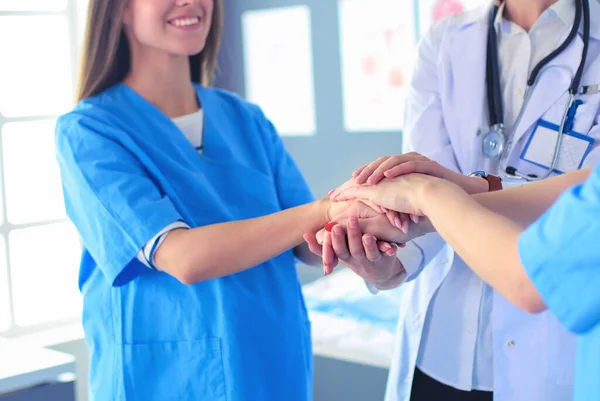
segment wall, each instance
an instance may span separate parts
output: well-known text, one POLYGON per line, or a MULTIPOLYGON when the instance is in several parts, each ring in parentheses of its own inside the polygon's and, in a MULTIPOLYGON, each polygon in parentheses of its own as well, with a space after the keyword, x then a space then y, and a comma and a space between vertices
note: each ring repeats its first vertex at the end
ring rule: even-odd
POLYGON ((340 72, 338 12, 338 1, 308 0, 302 2, 287 0, 225 0, 225 30, 220 62, 221 71, 217 78, 217 85, 235 92, 244 95, 244 85, 242 37, 240 16, 246 10, 307 4, 311 11, 314 73, 317 128, 317 135, 310 137, 284 137, 284 143, 301 168, 316 196, 320 197, 326 195, 329 190, 346 181, 354 169, 382 155, 400 153, 401 149, 401 134, 397 132, 386 132, 346 133, 343 126, 342 87, 340 72))

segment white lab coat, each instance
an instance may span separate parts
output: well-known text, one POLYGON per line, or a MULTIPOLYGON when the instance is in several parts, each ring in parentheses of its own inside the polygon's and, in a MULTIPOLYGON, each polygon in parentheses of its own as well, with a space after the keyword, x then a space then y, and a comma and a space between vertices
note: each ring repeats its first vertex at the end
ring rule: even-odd
MULTIPOLYGON (((495 166, 482 155, 482 137, 488 130, 485 78, 486 43, 489 8, 483 8, 458 16, 452 16, 434 27, 422 40, 412 82, 408 92, 405 131, 411 135, 405 150, 419 152, 450 168, 465 174, 478 170, 494 171, 495 166)), ((572 399, 572 387, 574 374, 575 338, 562 327, 550 312, 530 316, 516 308, 496 292, 493 307, 494 401, 567 401, 572 399), (514 340, 518 347, 507 347, 507 338, 514 340)), ((415 241, 423 251, 419 275, 413 274, 402 287, 399 322, 397 336, 387 388, 386 401, 408 401, 426 314, 432 297, 448 273, 457 255, 437 234, 430 234, 415 241)), ((543 170, 519 159, 520 153, 540 117, 552 122, 560 121, 567 101, 567 90, 580 62, 583 43, 580 35, 569 47, 544 68, 522 118, 517 126, 515 139, 518 143, 509 160, 522 172, 541 174, 543 170)), ((600 103, 600 94, 580 96, 585 103, 578 108, 573 130, 597 138, 594 147, 585 160, 584 167, 594 165, 600 158, 600 132, 598 111, 600 103)), ((596 0, 591 0, 591 35, 588 59, 581 85, 600 84, 600 7, 596 0)))

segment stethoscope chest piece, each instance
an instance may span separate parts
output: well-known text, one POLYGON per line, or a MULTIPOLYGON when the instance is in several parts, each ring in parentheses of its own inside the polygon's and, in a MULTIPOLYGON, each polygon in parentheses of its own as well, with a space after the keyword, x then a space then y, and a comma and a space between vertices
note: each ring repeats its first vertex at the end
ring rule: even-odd
POLYGON ((488 158, 492 159, 498 157, 504 150, 506 143, 506 139, 504 133, 504 129, 503 124, 495 124, 491 126, 491 127, 489 132, 485 135, 483 139, 482 146, 483 154, 488 158))

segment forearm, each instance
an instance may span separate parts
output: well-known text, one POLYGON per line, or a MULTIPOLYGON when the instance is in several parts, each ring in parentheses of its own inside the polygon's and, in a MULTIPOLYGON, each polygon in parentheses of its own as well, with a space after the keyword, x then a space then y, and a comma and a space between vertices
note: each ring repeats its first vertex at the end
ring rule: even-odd
POLYGON ((186 230, 175 230, 168 234, 165 240, 154 256, 156 266, 184 283, 189 284, 234 274, 257 265, 301 244, 303 240, 303 234, 307 232, 315 232, 327 223, 328 200, 321 200, 258 218, 205 226, 186 230))
MULTIPOLYGON (((547 179, 542 181, 505 189, 500 191, 480 193, 472 195, 472 199, 485 208, 509 219, 522 227, 526 227, 539 218, 556 200, 565 190, 574 185, 584 182, 590 174, 591 169, 585 169, 547 179)), ((418 226, 422 234, 437 231, 426 217, 422 217, 418 226)))
POLYGON ((482 193, 472 196, 478 203, 488 209, 509 219, 523 227, 527 227, 547 210, 565 190, 574 185, 584 182, 590 174, 590 169, 584 169, 532 183, 495 192, 482 193))
POLYGON ((543 303, 521 265, 517 243, 522 230, 521 225, 484 207, 455 186, 431 184, 424 196, 425 211, 436 230, 468 265, 478 275, 516 305, 521 308, 533 312, 543 308, 543 303))

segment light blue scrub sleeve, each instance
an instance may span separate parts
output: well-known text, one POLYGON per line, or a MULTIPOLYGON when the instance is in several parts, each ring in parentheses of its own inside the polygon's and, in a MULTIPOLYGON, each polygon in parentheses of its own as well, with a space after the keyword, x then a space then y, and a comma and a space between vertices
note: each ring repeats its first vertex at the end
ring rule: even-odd
POLYGON ((568 329, 579 334, 587 332, 600 323, 600 168, 596 168, 586 183, 572 188, 562 195, 553 206, 521 235, 519 242, 519 251, 522 263, 532 281, 549 308, 568 329))
POLYGON ((257 106, 256 110, 258 114, 259 124, 266 135, 271 155, 271 163, 278 195, 282 209, 286 209, 302 205, 314 201, 314 197, 304 177, 293 158, 286 149, 284 144, 274 125, 267 119, 257 106))
POLYGON ((137 270, 130 265, 140 263, 136 258, 137 253, 158 232, 169 224, 182 219, 169 198, 165 196, 148 176, 140 160, 114 139, 126 136, 111 127, 93 119, 72 114, 61 117, 57 122, 55 139, 56 155, 60 170, 67 213, 80 234, 84 246, 112 285, 123 285, 135 278, 137 270))

